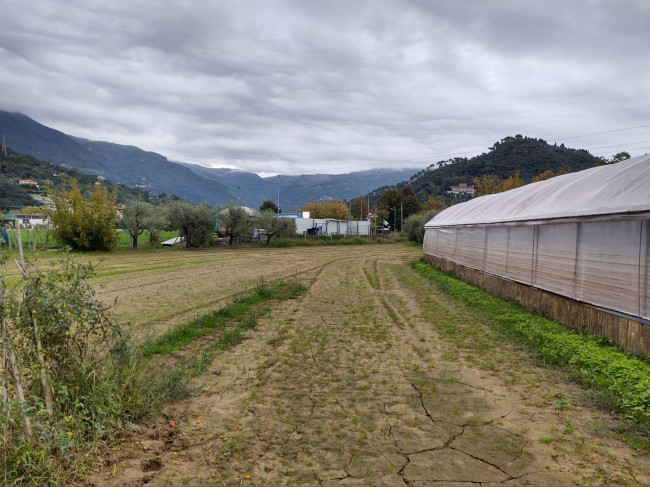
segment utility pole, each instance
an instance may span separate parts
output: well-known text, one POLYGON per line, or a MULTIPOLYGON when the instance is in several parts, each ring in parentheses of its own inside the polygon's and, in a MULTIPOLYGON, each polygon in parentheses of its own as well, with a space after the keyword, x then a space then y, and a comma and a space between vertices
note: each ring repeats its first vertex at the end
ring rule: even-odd
POLYGON ((277 178, 278 178, 277 195, 277 200, 278 214, 280 214, 280 175, 278 175, 277 178))
POLYGON ((401 202, 400 205, 401 216, 400 217, 400 232, 403 225, 403 202, 401 202))
POLYGON ((240 204, 240 186, 237 186, 237 192, 238 190, 237 196, 237 200, 239 206, 240 204))
POLYGON ((349 207, 348 217, 348 221, 346 235, 348 234, 351 235, 351 216, 352 212, 351 203, 351 199, 348 205, 349 207))

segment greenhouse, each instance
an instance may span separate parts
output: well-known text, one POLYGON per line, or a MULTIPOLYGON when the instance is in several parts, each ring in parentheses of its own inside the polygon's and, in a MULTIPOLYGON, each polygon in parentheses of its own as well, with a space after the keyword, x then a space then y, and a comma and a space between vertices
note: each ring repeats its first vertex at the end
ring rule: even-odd
POLYGON ((424 251, 429 262, 504 297, 517 300, 527 307, 544 313, 568 325, 606 336, 630 351, 650 355, 650 283, 648 278, 650 262, 650 156, 643 155, 616 164, 601 166, 535 183, 502 193, 480 197, 444 210, 425 225, 424 251))

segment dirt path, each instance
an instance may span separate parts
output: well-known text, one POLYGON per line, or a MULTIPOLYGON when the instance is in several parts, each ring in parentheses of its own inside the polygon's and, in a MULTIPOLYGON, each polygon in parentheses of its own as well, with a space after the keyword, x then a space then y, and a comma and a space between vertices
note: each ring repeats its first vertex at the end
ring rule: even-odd
POLYGON ((373 246, 317 252, 294 272, 309 284, 309 291, 299 299, 285 302, 264 318, 241 345, 216 357, 208 371, 196 380, 196 396, 168 407, 163 418, 127 438, 115 453, 115 462, 87 480, 87 485, 107 486, 138 485, 369 486, 459 486, 650 485, 648 460, 614 440, 597 436, 591 432, 600 415, 578 404, 579 388, 559 381, 557 375, 535 367, 523 352, 506 345, 485 347, 479 336, 488 332, 472 320, 471 312, 447 298, 409 269, 407 263, 421 254, 415 247, 373 246))

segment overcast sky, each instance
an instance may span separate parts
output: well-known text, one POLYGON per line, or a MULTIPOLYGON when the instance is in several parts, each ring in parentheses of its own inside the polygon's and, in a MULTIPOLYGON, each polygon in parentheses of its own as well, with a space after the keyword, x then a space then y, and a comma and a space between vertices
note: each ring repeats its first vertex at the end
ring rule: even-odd
POLYGON ((139 146, 172 159, 212 166, 229 166, 266 174, 341 173, 376 167, 423 167, 448 157, 477 155, 501 138, 519 133, 609 156, 624 149, 636 156, 650 151, 650 1, 484 0, 341 0, 200 1, 196 0, 114 0, 103 2, 68 0, 0 0, 0 109, 20 111, 46 125, 75 136, 139 146))

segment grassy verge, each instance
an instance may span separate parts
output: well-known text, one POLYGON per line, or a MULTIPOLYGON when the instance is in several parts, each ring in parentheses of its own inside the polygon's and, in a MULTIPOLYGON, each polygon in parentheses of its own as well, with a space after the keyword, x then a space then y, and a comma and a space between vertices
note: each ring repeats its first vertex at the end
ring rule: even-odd
MULTIPOLYGON (((306 237, 287 237, 275 238, 271 240, 269 246, 279 248, 302 246, 319 246, 342 245, 361 245, 382 244, 402 242, 406 241, 406 238, 399 235, 389 235, 385 236, 373 236, 372 238, 364 236, 353 236, 349 237, 337 236, 330 237, 322 236, 315 237, 311 236, 306 237)), ((266 247, 266 244, 260 244, 261 247, 266 247)))
POLYGON ((305 287, 301 284, 278 283, 272 286, 258 286, 255 292, 239 298, 227 305, 211 313, 200 316, 189 322, 175 327, 159 338, 146 341, 141 345, 140 350, 145 357, 168 354, 178 350, 195 339, 202 337, 231 322, 238 319, 243 320, 238 326, 234 326, 224 332, 225 337, 219 339, 217 348, 224 349, 227 343, 233 345, 240 342, 244 330, 253 326, 256 318, 265 315, 268 309, 256 309, 261 304, 270 300, 276 300, 280 301, 296 297, 305 291, 305 287))
POLYGON ((552 320, 531 313, 518 304, 506 301, 435 269, 421 259, 412 263, 413 267, 422 275, 438 285, 442 291, 472 308, 498 335, 497 340, 507 337, 524 345, 538 356, 544 364, 560 366, 579 382, 596 393, 592 396, 597 398, 599 406, 619 414, 629 421, 636 423, 647 439, 636 446, 647 449, 650 432, 650 361, 623 352, 606 339, 569 329, 552 320))

